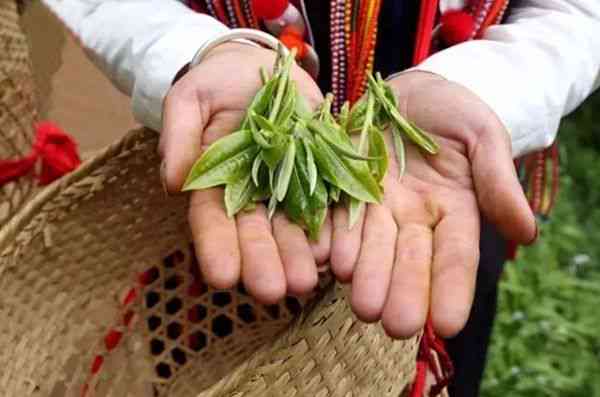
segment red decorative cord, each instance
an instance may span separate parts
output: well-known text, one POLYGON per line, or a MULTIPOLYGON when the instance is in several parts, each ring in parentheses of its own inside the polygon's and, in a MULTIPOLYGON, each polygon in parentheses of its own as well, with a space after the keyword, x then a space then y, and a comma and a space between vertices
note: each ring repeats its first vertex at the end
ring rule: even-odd
POLYGON ((416 41, 413 58, 413 63, 414 65, 418 64, 430 55, 433 29, 438 8, 438 0, 422 0, 421 4, 418 24, 417 28, 416 41))
POLYGON ((435 334, 430 317, 425 326, 420 343, 418 352, 415 379, 409 397, 422 397, 426 395, 426 380, 427 372, 431 371, 435 378, 436 383, 431 388, 429 392, 430 397, 438 396, 443 389, 447 387, 454 373, 454 369, 450 358, 445 348, 444 341, 435 334))
POLYGON ((50 122, 42 122, 35 125, 36 131, 35 140, 30 153, 26 156, 20 159, 12 160, 0 160, 0 186, 15 181, 21 177, 36 171, 37 166, 39 163, 39 168, 36 176, 40 184, 44 185, 48 184, 76 168, 81 162, 77 149, 77 145, 71 137, 50 122))

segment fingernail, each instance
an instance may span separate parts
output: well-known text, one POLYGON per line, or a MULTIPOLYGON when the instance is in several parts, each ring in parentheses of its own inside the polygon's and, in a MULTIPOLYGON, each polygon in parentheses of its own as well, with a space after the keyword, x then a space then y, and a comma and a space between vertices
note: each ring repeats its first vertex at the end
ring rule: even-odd
POLYGON ((529 245, 533 244, 538 240, 540 232, 540 229, 537 221, 536 219, 535 228, 535 233, 533 239, 527 244, 529 245))
POLYGON ((160 169, 160 179, 163 190, 166 196, 170 196, 167 186, 166 181, 166 163, 164 160, 161 162, 160 169))

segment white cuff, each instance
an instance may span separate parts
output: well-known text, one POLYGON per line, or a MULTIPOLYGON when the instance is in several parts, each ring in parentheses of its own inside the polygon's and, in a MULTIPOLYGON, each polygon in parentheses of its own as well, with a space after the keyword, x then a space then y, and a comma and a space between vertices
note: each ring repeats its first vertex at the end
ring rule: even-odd
POLYGON ((162 130, 162 104, 174 78, 184 65, 191 61, 198 48, 206 41, 221 33, 227 32, 228 28, 216 20, 207 16, 198 14, 192 14, 173 24, 173 28, 157 40, 141 59, 136 72, 136 78, 132 93, 132 105, 134 117, 142 124, 157 131, 162 130))

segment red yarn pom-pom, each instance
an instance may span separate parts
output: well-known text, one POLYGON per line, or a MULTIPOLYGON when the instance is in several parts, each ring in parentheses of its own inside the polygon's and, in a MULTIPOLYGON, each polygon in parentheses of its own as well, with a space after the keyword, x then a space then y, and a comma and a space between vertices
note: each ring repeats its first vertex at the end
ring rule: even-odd
POLYGON ((472 15, 463 11, 448 11, 441 16, 441 31, 440 33, 443 41, 448 45, 454 45, 469 40, 473 32, 475 23, 472 15))
POLYGON ((284 13, 287 8, 289 4, 289 0, 253 0, 252 5, 255 15, 260 19, 269 20, 274 19, 280 17, 284 13))
POLYGON ((302 37, 294 28, 289 27, 284 29, 279 37, 279 39, 289 50, 296 49, 297 53, 296 55, 297 59, 303 59, 305 56, 308 50, 304 41, 302 37))

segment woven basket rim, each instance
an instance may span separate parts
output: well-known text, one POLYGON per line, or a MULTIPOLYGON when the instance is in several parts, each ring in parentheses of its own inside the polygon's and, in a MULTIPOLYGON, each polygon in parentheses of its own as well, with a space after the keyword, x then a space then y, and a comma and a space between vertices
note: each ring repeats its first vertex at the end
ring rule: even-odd
POLYGON ((128 131, 125 135, 106 147, 100 150, 94 155, 85 161, 74 171, 55 181, 46 187, 37 192, 32 199, 27 202, 8 222, 0 228, 0 255, 8 245, 14 243, 14 239, 21 229, 35 217, 46 203, 59 194, 68 187, 90 175, 93 171, 102 166, 108 161, 126 148, 133 144, 139 143, 139 137, 145 134, 159 134, 147 128, 142 127, 128 131))

